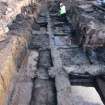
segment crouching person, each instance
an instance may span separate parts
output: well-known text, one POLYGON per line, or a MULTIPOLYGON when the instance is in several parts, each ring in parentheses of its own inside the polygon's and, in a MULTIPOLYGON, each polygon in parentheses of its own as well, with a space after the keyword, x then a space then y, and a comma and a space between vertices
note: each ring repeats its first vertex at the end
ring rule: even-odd
POLYGON ((66 12, 66 6, 62 3, 60 3, 60 13, 61 21, 66 22, 64 23, 68 23, 68 22, 66 14, 67 10, 66 12))

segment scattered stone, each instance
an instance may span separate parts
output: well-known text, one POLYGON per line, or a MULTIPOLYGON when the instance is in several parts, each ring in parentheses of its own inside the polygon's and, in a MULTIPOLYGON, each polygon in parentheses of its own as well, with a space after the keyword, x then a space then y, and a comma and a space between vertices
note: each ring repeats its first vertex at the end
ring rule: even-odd
POLYGON ((47 34, 36 34, 34 35, 33 35, 31 40, 30 47, 33 48, 38 48, 36 49, 40 48, 44 49, 45 47, 45 49, 48 48, 49 48, 49 35, 47 34))

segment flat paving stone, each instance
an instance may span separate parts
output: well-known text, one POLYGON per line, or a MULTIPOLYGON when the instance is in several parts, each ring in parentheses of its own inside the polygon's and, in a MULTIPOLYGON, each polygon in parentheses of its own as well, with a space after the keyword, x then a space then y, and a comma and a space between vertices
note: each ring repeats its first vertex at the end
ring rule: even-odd
POLYGON ((54 32, 54 36, 66 36, 71 35, 69 33, 61 32, 54 32))
POLYGON ((99 95, 94 87, 90 87, 80 86, 71 86, 71 100, 73 104, 74 105, 104 105, 99 95))
POLYGON ((81 49, 77 48, 72 48, 74 49, 70 48, 72 49, 60 49, 60 54, 63 64, 63 65, 70 66, 68 65, 73 65, 78 64, 76 65, 85 64, 89 64, 89 62, 86 56, 81 49))
POLYGON ((55 36, 55 45, 58 46, 66 46, 67 45, 68 37, 69 36, 55 36))
POLYGON ((68 48, 70 48, 75 47, 73 48, 78 47, 76 48, 80 47, 74 43, 74 42, 69 35, 67 36, 56 36, 54 37, 55 41, 54 39, 55 43, 55 47, 56 46, 59 48, 63 49, 68 48))
POLYGON ((65 33, 70 34, 71 31, 69 26, 65 25, 62 27, 63 26, 58 26, 54 27, 54 33, 65 33))
POLYGON ((60 27, 63 26, 64 26, 64 22, 59 22, 55 21, 57 22, 53 22, 53 24, 56 28, 57 25, 59 27, 60 25, 60 27))
POLYGON ((37 22, 40 23, 47 23, 47 21, 46 17, 42 16, 40 17, 39 18, 37 22))
POLYGON ((49 46, 49 35, 47 34, 37 34, 33 35, 31 42, 31 47, 33 47, 36 48, 34 47, 39 48, 48 48, 49 46))

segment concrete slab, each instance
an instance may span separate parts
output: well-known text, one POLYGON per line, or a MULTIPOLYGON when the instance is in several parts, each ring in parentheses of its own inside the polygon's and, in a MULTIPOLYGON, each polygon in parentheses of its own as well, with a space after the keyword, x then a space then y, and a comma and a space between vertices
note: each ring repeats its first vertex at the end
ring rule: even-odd
POLYGON ((38 18, 37 22, 40 23, 46 23, 47 22, 47 18, 43 16, 42 16, 38 18))
POLYGON ((80 86, 71 86, 71 100, 73 104, 74 105, 104 105, 99 95, 95 89, 94 87, 90 87, 80 86))

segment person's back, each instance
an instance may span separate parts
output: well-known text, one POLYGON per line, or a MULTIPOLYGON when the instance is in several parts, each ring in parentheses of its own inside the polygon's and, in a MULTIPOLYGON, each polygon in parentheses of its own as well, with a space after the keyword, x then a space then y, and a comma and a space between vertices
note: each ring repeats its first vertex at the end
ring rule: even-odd
POLYGON ((60 15, 66 14, 66 9, 65 4, 64 6, 61 2, 60 7, 60 15))
POLYGON ((61 21, 64 21, 67 25, 68 21, 66 15, 66 6, 62 3, 60 3, 60 15, 61 21))

